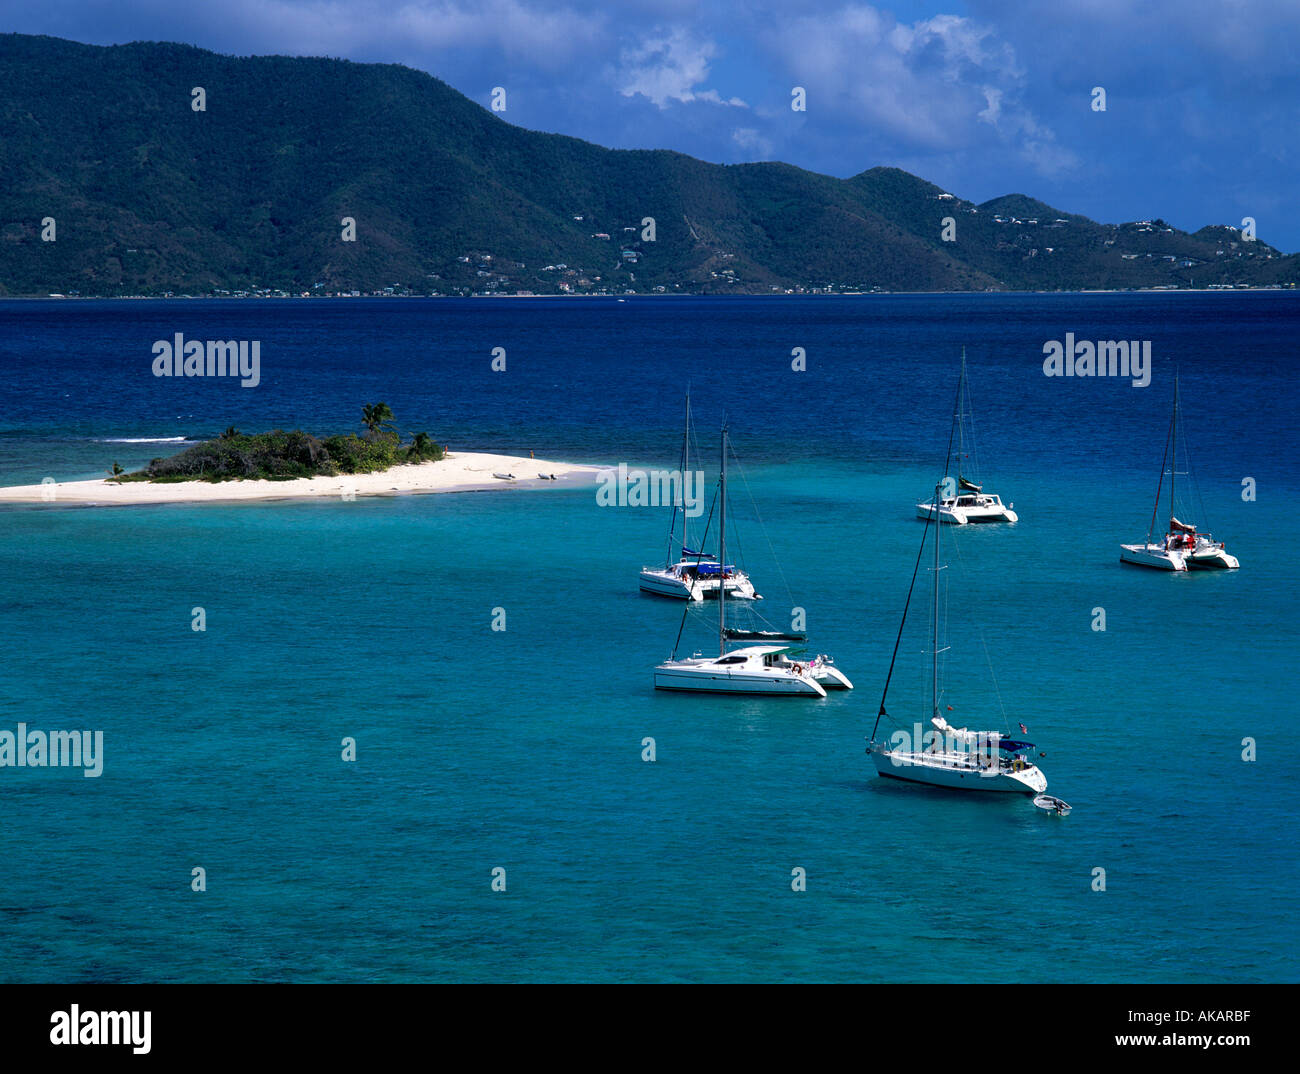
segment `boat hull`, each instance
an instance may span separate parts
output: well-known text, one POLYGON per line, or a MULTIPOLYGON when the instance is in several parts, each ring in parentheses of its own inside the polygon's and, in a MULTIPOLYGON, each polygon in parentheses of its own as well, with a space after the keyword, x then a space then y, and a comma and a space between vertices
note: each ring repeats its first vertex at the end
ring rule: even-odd
POLYGON ((1121 545, 1120 558, 1122 562, 1134 565, 1169 571, 1186 571, 1188 565, 1182 552, 1165 550, 1162 545, 1121 545))
POLYGON ((1034 806, 1052 815, 1064 817, 1069 815, 1073 808, 1062 800, 1046 794, 1039 794, 1034 799, 1034 806))
MULTIPOLYGON (((678 599, 697 601, 717 599, 720 582, 716 579, 683 579, 670 571, 642 570, 639 576, 639 587, 642 592, 678 599)), ((734 576, 727 579, 727 594, 729 599, 759 599, 748 576, 734 576)))
POLYGON ((1000 793, 1041 794, 1047 788, 1047 779, 1035 765, 1025 765, 1020 771, 1006 767, 983 769, 972 763, 945 762, 946 755, 928 755, 901 751, 874 750, 870 753, 879 776, 951 789, 1000 793))
POLYGON ((836 667, 829 665, 818 665, 813 670, 813 679, 827 690, 834 689, 852 690, 853 686, 850 680, 836 667))
POLYGON ((731 672, 718 668, 661 665, 654 671, 654 686, 658 690, 777 696, 826 697, 826 690, 811 678, 791 673, 746 671, 731 672))
MULTIPOLYGON (((941 506, 939 510, 940 522, 961 525, 976 523, 1018 522, 1018 514, 1011 509, 1004 506, 998 507, 957 507, 941 506)), ((933 503, 917 504, 917 517, 928 521, 933 518, 935 509, 933 503)))
POLYGON ((1218 548, 1210 550, 1194 552, 1186 558, 1186 565, 1188 569, 1198 570, 1217 569, 1239 569, 1239 561, 1236 557, 1228 553, 1223 549, 1218 548))

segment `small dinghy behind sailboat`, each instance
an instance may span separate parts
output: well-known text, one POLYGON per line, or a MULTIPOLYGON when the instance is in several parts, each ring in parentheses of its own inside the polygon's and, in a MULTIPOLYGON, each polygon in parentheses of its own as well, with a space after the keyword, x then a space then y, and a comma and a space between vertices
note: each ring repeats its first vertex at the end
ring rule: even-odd
POLYGON ((1038 808, 1053 815, 1064 817, 1069 815, 1072 807, 1061 799, 1044 793, 1036 795, 1032 803, 1038 808))
MULTIPOLYGON (((940 572, 945 569, 940 563, 940 523, 932 516, 923 535, 876 721, 867 748, 879 776, 959 790, 1019 793, 1043 793, 1048 783, 1042 771, 1027 758, 1034 744, 1004 737, 1000 733, 953 728, 940 712, 939 656, 948 649, 939 644, 940 572), (919 722, 911 733, 901 729, 887 742, 876 739, 882 717, 888 717, 885 704, 927 538, 933 528, 934 545, 931 593, 931 684, 929 706, 933 730, 922 734, 919 722)), ((935 487, 938 496, 943 482, 935 487)))

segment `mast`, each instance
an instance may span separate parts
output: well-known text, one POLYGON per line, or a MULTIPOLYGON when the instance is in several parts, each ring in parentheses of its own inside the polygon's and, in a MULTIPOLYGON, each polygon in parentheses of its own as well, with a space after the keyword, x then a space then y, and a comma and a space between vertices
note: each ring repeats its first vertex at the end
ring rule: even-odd
MULTIPOLYGON (((690 392, 689 387, 686 394, 685 411, 685 418, 682 459, 682 488, 683 498, 682 511, 683 527, 682 536, 683 558, 685 558, 685 549, 688 545, 688 532, 689 522, 685 507, 685 484, 689 470, 690 409, 690 392)), ((670 562, 672 561, 671 548, 670 549, 670 562)))
MULTIPOLYGON (((1173 441, 1177 411, 1178 397, 1177 376, 1176 379, 1175 402, 1170 427, 1168 433, 1158 481, 1156 497, 1146 540, 1146 544, 1150 546, 1159 512, 1159 503, 1163 486, 1163 479, 1165 472, 1165 465, 1169 458, 1171 445, 1173 441)), ((1172 473, 1171 476, 1171 517, 1174 513, 1172 503, 1172 473)))
MULTIPOLYGON (((937 566, 939 556, 937 535, 941 524, 939 511, 941 491, 950 466, 956 421, 954 421, 947 446, 943 476, 936 488, 933 511, 929 513, 918 550, 903 612, 895 641, 878 711, 871 735, 871 743, 875 743, 880 720, 887 715, 886 701, 912 599, 930 528, 934 526, 936 537, 935 560, 937 566)), ((935 655, 935 683, 932 702, 937 716, 937 651, 935 655)), ((935 606, 935 616, 937 625, 937 593, 936 589, 935 606)), ((962 382, 959 378, 958 400, 960 396, 962 382)), ((954 410, 954 418, 957 412, 958 402, 954 410)), ((934 647, 937 650, 937 636, 934 647)))
POLYGON ((1169 530, 1173 529, 1172 522, 1176 515, 1175 485, 1176 481, 1177 429, 1177 421, 1179 405, 1179 377, 1176 371, 1175 378, 1175 385, 1174 408, 1171 420, 1171 493, 1170 516, 1171 523, 1169 530))
POLYGON ((934 551, 932 593, 932 686, 932 718, 937 718, 939 714, 938 697, 938 657, 939 653, 938 638, 939 595, 940 545, 940 525, 936 519, 934 542, 934 551))
POLYGON ((720 657, 725 655, 726 552, 726 503, 727 443, 727 427, 724 422, 721 434, 720 499, 719 564, 719 643, 720 657))
POLYGON ((955 493, 960 496, 963 465, 964 453, 964 420, 966 405, 965 397, 966 385, 966 353, 964 345, 962 351, 961 369, 957 397, 957 411, 953 417, 958 427, 958 486, 955 493))

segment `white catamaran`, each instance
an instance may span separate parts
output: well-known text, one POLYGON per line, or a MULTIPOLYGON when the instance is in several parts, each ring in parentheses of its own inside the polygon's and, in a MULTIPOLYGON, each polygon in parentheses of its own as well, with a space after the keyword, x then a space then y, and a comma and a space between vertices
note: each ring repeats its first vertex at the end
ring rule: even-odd
MULTIPOLYGON (((718 591, 718 657, 706 657, 698 653, 691 658, 677 659, 676 654, 654 669, 654 687, 663 690, 816 697, 825 697, 827 688, 852 688, 852 684, 834 665, 830 657, 821 655, 808 662, 797 658, 804 635, 728 629, 726 614, 730 591, 721 587, 718 591), (762 642, 728 650, 728 641, 758 641, 762 642)), ((722 431, 722 458, 719 480, 719 556, 722 563, 726 558, 727 476, 728 438, 725 425, 722 431)))
MULTIPOLYGON (((927 521, 879 709, 867 749, 880 776, 959 790, 1042 794, 1048 784, 1044 773, 1026 757, 1034 744, 1009 738, 997 733, 952 727, 940 713, 939 655, 948 649, 939 645, 940 572, 945 569, 940 560, 940 525, 932 518, 927 521), (931 647, 932 663, 930 705, 932 730, 923 734, 918 722, 912 732, 900 730, 894 734, 892 743, 876 739, 881 719, 888 716, 885 703, 925 545, 932 525, 934 533, 931 616, 931 647)), ((935 489, 937 497, 942 489, 942 482, 935 489)))
MULTIPOLYGON (((661 596, 696 601, 716 598, 724 587, 730 597, 754 600, 760 598, 747 574, 732 564, 724 564, 712 555, 689 547, 688 516, 684 505, 674 504, 670 521, 666 562, 663 567, 642 567, 639 577, 640 591, 661 596), (677 522, 679 511, 681 515, 681 537, 677 536, 677 522)), ((690 396, 688 391, 686 398, 685 428, 681 456, 681 472, 684 483, 689 468, 691 431, 690 396)))
MULTIPOLYGON (((998 495, 984 492, 982 485, 966 478, 963 473, 966 450, 966 423, 969 418, 971 425, 971 452, 975 453, 973 416, 969 403, 965 349, 963 347, 961 369, 953 421, 958 441, 956 479, 946 475, 945 486, 928 501, 916 505, 918 518, 928 520, 933 517, 937 509, 940 520, 945 523, 962 525, 970 523, 993 522, 1015 522, 1019 519, 1011 504, 1004 505, 998 495)), ((977 466, 977 458, 971 461, 977 466)))
POLYGON ((1234 569, 1239 567, 1238 559, 1227 552, 1223 543, 1214 541, 1211 534, 1198 532, 1195 525, 1180 521, 1176 516, 1177 438, 1180 403, 1179 379, 1175 375, 1174 405, 1148 535, 1143 543, 1121 544, 1120 560, 1126 563, 1169 571, 1185 571, 1191 569, 1234 569), (1160 541, 1153 540, 1159 511, 1165 473, 1170 477, 1170 514, 1167 532, 1160 541))

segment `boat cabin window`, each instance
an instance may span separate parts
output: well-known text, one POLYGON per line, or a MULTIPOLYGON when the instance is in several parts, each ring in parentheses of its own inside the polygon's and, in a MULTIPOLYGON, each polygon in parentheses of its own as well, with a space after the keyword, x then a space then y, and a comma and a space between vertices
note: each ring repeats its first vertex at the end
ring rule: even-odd
POLYGON ((735 664, 745 662, 746 657, 740 656, 730 656, 721 658, 716 662, 719 664, 735 664))

